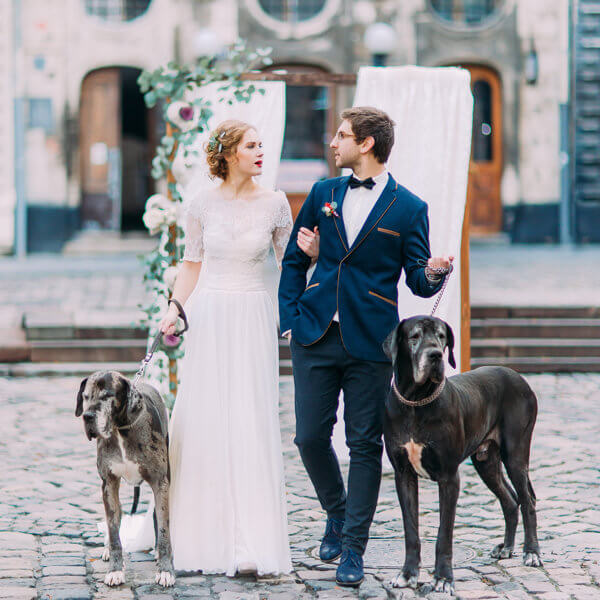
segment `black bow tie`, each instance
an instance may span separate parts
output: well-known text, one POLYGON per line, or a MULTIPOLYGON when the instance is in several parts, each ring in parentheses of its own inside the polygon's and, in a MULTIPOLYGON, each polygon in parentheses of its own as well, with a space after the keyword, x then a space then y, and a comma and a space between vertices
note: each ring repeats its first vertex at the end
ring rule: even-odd
POLYGON ((375 185, 374 179, 370 177, 362 181, 353 176, 350 178, 349 185, 351 189, 354 189, 363 186, 368 189, 372 189, 375 185))

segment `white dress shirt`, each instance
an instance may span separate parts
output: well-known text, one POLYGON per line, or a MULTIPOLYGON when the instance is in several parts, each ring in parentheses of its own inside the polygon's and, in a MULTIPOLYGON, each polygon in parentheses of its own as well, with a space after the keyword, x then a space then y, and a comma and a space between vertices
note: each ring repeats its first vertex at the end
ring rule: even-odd
POLYGON ((375 184, 371 190, 363 186, 354 188, 348 187, 344 199, 342 207, 342 216, 346 232, 349 245, 352 246, 357 236, 378 199, 387 184, 389 177, 387 170, 372 178, 375 184))
MULTIPOLYGON (((371 190, 363 186, 354 188, 348 187, 344 199, 342 207, 342 217, 349 246, 352 246, 371 211, 388 182, 389 176, 388 171, 384 169, 380 174, 372 178, 375 184, 371 190)), ((339 316, 337 310, 332 320, 339 322, 339 316)))

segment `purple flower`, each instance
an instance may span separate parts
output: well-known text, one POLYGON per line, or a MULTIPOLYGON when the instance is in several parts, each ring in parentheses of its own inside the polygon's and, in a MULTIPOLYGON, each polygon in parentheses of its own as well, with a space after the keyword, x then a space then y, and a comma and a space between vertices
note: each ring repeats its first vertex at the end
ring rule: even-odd
POLYGON ((182 339, 178 336, 172 335, 173 334, 169 334, 167 335, 163 335, 162 339, 165 346, 170 347, 176 347, 180 344, 181 340, 182 339))
POLYGON ((179 113, 180 118, 185 121, 190 121, 193 119, 194 115, 194 111, 193 107, 189 106, 184 106, 180 108, 179 113))

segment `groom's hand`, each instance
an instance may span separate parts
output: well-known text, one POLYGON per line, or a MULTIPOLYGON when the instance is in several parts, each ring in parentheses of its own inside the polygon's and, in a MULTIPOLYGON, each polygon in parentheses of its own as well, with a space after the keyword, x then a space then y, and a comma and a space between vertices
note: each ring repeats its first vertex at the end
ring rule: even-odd
POLYGON ((447 273, 451 271, 451 265, 454 259, 454 256, 450 255, 449 256, 439 257, 433 257, 428 260, 427 267, 425 268, 425 272, 428 277, 440 279, 439 278, 447 273))

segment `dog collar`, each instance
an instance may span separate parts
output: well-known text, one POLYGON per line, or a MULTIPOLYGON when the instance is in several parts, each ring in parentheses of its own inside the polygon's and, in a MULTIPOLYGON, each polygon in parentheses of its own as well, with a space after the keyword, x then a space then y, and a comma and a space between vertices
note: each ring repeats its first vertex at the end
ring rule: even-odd
POLYGON ((394 374, 392 377, 391 386, 395 394, 400 401, 404 404, 408 406, 415 407, 424 406, 431 403, 439 397, 443 390, 446 382, 446 378, 445 377, 436 390, 430 395, 420 400, 414 401, 408 399, 403 396, 399 391, 396 384, 394 374))
POLYGON ((118 431, 129 429, 131 429, 143 415, 145 411, 140 409, 140 413, 132 422, 122 426, 117 426, 118 431))

